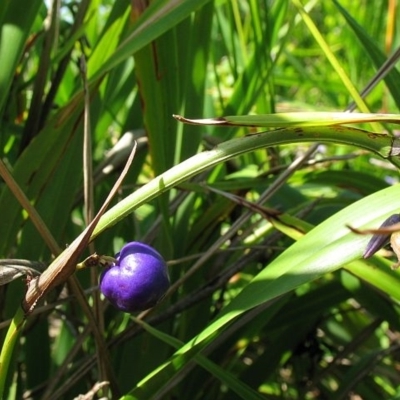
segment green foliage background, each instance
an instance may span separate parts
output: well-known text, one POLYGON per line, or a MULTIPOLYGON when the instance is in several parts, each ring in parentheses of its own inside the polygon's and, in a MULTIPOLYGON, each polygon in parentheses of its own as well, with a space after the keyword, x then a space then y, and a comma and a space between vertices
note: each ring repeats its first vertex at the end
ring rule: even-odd
MULTIPOLYGON (((397 118, 377 115, 351 124, 332 122, 327 112, 359 111, 365 113, 396 114, 400 103, 399 72, 395 67, 398 56, 398 1, 179 0, 54 2, 7 0, 0 9, 0 146, 1 158, 62 249, 84 230, 86 205, 83 194, 83 131, 90 133, 93 170, 94 209, 99 210, 121 171, 133 144, 131 131, 138 144, 134 161, 108 212, 102 217, 82 258, 93 252, 113 256, 126 241, 138 240, 151 244, 167 259, 173 288, 163 302, 152 310, 133 316, 114 310, 97 291, 99 269, 77 271, 75 276, 93 315, 91 319, 75 298, 71 280, 51 291, 17 331, 14 350, 5 334, 12 332, 11 318, 19 316, 27 282, 20 278, 0 287, 0 333, 3 358, 12 353, 10 364, 0 364, 0 391, 5 399, 72 399, 81 394, 129 399, 334 399, 349 398, 390 399, 399 398, 399 271, 390 269, 394 257, 387 251, 366 261, 361 257, 369 238, 351 233, 347 226, 376 227, 397 210, 399 155, 394 153, 397 118), (227 118, 230 126, 221 126, 208 119, 196 126, 178 121, 173 114, 196 119, 243 115, 243 119, 227 118), (83 58, 88 87, 90 127, 84 125, 85 94, 81 68, 83 58), (255 127, 251 122, 251 114, 262 115, 255 127), (275 126, 277 112, 283 121, 275 126)), ((4 181, 0 182, 0 259, 24 259, 49 265, 54 255, 4 181)))

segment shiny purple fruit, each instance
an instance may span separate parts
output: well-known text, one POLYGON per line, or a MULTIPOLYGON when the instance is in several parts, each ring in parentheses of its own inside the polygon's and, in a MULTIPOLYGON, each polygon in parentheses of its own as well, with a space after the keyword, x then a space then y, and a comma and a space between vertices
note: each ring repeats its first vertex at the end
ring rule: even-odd
POLYGON ((116 262, 104 270, 100 278, 100 289, 103 294, 117 309, 127 312, 132 312, 145 310, 155 306, 164 295, 170 285, 168 273, 166 264, 161 255, 151 247, 143 243, 137 242, 130 242, 124 246, 116 256, 116 262))

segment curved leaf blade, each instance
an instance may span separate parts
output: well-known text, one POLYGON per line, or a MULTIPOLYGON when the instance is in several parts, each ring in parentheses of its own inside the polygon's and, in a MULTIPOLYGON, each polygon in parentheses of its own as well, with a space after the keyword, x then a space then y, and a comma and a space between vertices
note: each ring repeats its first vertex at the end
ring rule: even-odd
POLYGON ((324 274, 329 273, 360 257, 368 241, 368 237, 354 234, 345 226, 350 223, 355 226, 379 226, 383 220, 396 211, 397 203, 388 201, 400 195, 400 186, 396 185, 380 191, 349 206, 325 221, 291 246, 253 279, 222 311, 219 317, 201 333, 190 341, 173 355, 170 360, 143 380, 131 394, 139 393, 146 387, 156 381, 160 385, 160 380, 166 382, 203 348, 212 342, 213 338, 234 319, 250 309, 291 291, 304 283, 309 282, 324 274))

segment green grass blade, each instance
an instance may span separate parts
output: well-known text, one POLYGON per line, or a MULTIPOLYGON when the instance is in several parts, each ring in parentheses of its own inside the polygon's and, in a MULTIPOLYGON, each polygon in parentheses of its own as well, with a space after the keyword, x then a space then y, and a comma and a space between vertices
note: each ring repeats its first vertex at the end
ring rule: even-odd
POLYGON ((332 51, 310 16, 306 10, 302 6, 299 0, 292 0, 293 3, 298 10, 308 28, 321 48, 326 57, 329 61, 334 69, 341 79, 344 85, 347 89, 359 108, 363 112, 370 112, 368 107, 360 95, 349 77, 344 70, 341 64, 332 51))
POLYGON ((25 322, 25 316, 21 306, 19 307, 14 317, 8 330, 7 335, 3 344, 2 349, 0 353, 0 399, 3 399, 6 381, 9 373, 11 373, 9 369, 15 346, 22 332, 23 327, 25 322))
MULTIPOLYGON (((363 49, 372 61, 376 68, 380 68, 387 58, 383 51, 379 48, 375 41, 357 21, 357 20, 350 15, 345 8, 340 5, 336 0, 332 2, 338 9, 346 20, 350 28, 352 29, 363 46, 363 49)), ((392 95, 397 107, 400 107, 400 91, 398 83, 400 79, 400 74, 396 68, 392 68, 388 75, 386 75, 384 79, 386 84, 392 95)))
MULTIPOLYGON (((200 354, 194 355, 194 360, 201 366, 224 383, 233 391, 244 399, 260 400, 264 398, 260 394, 239 380, 230 373, 217 365, 206 357, 200 354)), ((178 349, 184 345, 184 343, 177 339, 163 332, 154 328, 150 325, 145 323, 145 322, 135 318, 135 321, 143 327, 147 331, 154 336, 176 349, 178 349)), ((139 389, 140 397, 136 397, 135 395, 128 395, 123 397, 124 400, 143 398, 142 393, 139 389)), ((146 396, 154 395, 154 391, 153 393, 146 393, 146 396)), ((160 388, 156 388, 157 391, 160 388)))
POLYGON ((206 345, 210 343, 222 329, 233 320, 249 309, 289 292, 302 284, 309 282, 324 274, 332 272, 344 265, 360 257, 368 241, 368 237, 353 234, 346 226, 349 222, 354 226, 360 227, 369 226, 379 226, 382 220, 397 210, 397 205, 392 202, 387 202, 387 198, 397 198, 400 194, 400 186, 394 186, 383 190, 354 203, 325 221, 311 231, 284 252, 256 276, 222 311, 218 318, 200 334, 177 351, 171 359, 146 378, 145 386, 153 385, 155 380, 159 385, 161 380, 168 380, 173 376, 206 345))
POLYGON ((314 279, 318 276, 335 270, 339 267, 361 256, 361 255, 370 237, 355 235, 350 232, 346 225, 350 224, 354 226, 379 226, 381 221, 396 210, 396 205, 385 200, 389 197, 396 197, 400 192, 400 186, 394 186, 383 190, 354 203, 325 221, 311 231, 287 250, 257 276, 253 280, 227 307, 220 318, 231 318, 233 314, 252 307, 286 292, 288 288, 292 289, 304 282, 314 279))
POLYGON ((198 125, 235 126, 264 127, 276 128, 280 127, 284 128, 298 126, 298 127, 317 126, 331 126, 345 124, 357 124, 375 122, 387 122, 395 124, 400 124, 400 115, 398 114, 347 113, 343 112, 294 112, 292 113, 262 114, 260 115, 244 115, 228 116, 216 118, 198 119, 191 119, 179 116, 174 116, 181 122, 198 125))
POLYGON ((353 128, 338 126, 340 127, 309 127, 277 130, 269 132, 264 132, 228 141, 207 152, 200 153, 177 165, 151 181, 134 192, 104 214, 93 234, 92 239, 128 215, 135 209, 173 187, 185 181, 191 177, 216 165, 242 154, 250 152, 260 148, 271 146, 276 144, 306 142, 330 142, 347 144, 370 150, 378 154, 382 157, 390 159, 396 165, 400 165, 397 156, 391 156, 393 151, 393 138, 388 135, 374 133, 353 128))
POLYGON ((0 34, 0 57, 1 61, 0 76, 0 115, 2 114, 3 108, 9 92, 15 71, 16 67, 22 56, 26 42, 32 26, 38 13, 39 9, 43 6, 43 2, 39 0, 32 0, 27 3, 22 0, 15 0, 2 5, 2 12, 3 16, 0 34))
POLYGON ((90 78, 91 81, 96 81, 100 77, 158 37, 181 21, 188 17, 191 13, 197 10, 211 0, 160 0, 151 4, 140 17, 132 29, 132 33, 122 42, 116 50, 101 66, 90 78))
POLYGON ((383 259, 379 257, 374 257, 366 261, 356 261, 345 266, 345 269, 361 279, 376 287, 398 301, 400 301, 400 295, 398 289, 400 282, 400 270, 395 270, 391 269, 392 262, 383 259))

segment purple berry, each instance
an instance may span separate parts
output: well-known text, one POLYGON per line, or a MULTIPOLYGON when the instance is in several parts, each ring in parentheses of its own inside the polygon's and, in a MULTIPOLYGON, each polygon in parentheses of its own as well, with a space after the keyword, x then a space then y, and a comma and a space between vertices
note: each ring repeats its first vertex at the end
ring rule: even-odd
POLYGON ((116 256, 116 262, 104 270, 100 278, 100 289, 104 296, 118 309, 122 311, 129 312, 140 311, 148 309, 156 305, 163 296, 169 287, 169 278, 166 264, 161 255, 151 247, 143 243, 137 242, 130 242, 124 246, 116 256))

